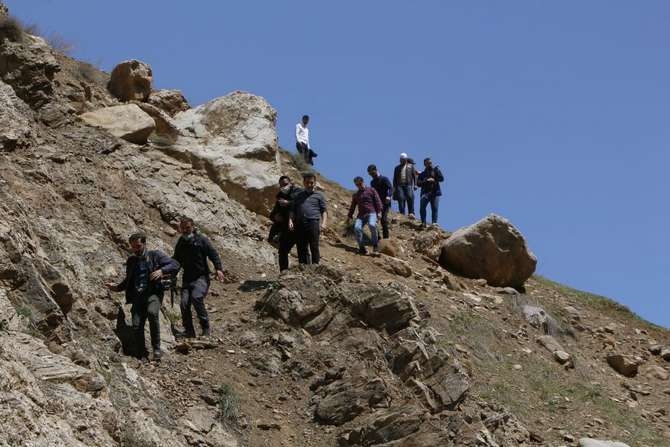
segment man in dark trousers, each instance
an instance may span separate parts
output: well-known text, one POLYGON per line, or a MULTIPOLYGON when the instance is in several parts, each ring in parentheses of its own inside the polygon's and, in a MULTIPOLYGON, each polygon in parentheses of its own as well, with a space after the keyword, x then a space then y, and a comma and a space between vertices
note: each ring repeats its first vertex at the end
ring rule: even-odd
POLYGON ((141 358, 149 357, 146 349, 144 331, 146 320, 149 319, 150 334, 154 360, 158 361, 161 357, 159 315, 163 294, 163 288, 159 280, 165 276, 175 274, 179 269, 179 263, 160 251, 146 249, 146 235, 138 232, 129 237, 129 243, 133 254, 127 259, 125 277, 119 284, 109 283, 104 284, 111 291, 116 292, 125 291, 126 304, 132 304, 131 311, 132 327, 135 338, 136 357, 141 358))
POLYGON ((380 175, 377 168, 374 164, 368 165, 367 172, 372 178, 370 186, 376 190, 381 200, 382 204, 381 222, 382 228, 382 234, 384 239, 389 239, 389 234, 388 215, 390 208, 393 195, 393 187, 391 181, 386 176, 380 175))
POLYGON ((279 186, 280 190, 277 194, 275 204, 270 214, 270 218, 273 222, 268 239, 272 244, 277 238, 279 243, 278 250, 279 266, 280 272, 287 270, 289 266, 289 255, 290 251, 295 244, 295 233, 289 230, 288 225, 292 203, 294 196, 300 189, 292 184, 289 177, 284 175, 279 178, 279 186))
POLYGON ((310 145, 309 138, 309 133, 308 124, 310 119, 308 115, 304 115, 301 120, 296 126, 296 148, 298 152, 302 155, 305 162, 310 165, 313 165, 313 158, 317 156, 317 155, 312 149, 310 145))
POLYGON ((353 195, 347 218, 347 223, 350 223, 355 209, 358 208, 358 212, 354 227, 355 232, 358 245, 358 253, 363 255, 367 254, 364 244, 363 226, 367 224, 371 234, 371 239, 374 254, 378 252, 377 221, 377 216, 381 214, 382 208, 382 203, 376 190, 371 187, 366 187, 362 177, 358 176, 353 179, 357 190, 353 195))
POLYGON ((216 273, 216 280, 223 281, 225 277, 221 260, 218 253, 209 240, 195 229, 194 222, 191 218, 183 218, 180 223, 180 230, 182 234, 175 247, 174 257, 183 268, 182 289, 180 306, 185 336, 191 338, 196 336, 192 318, 191 307, 194 306, 202 331, 201 336, 209 336, 211 332, 207 311, 204 303, 210 284, 208 259, 213 263, 216 273))
POLYGON ((416 183, 418 173, 413 162, 411 162, 406 153, 400 153, 400 164, 395 167, 393 179, 393 186, 395 198, 398 202, 400 214, 405 214, 406 205, 409 219, 414 219, 414 190, 416 183))
POLYGON ((319 264, 320 258, 319 244, 320 232, 325 229, 327 220, 326 199, 322 193, 314 190, 316 182, 316 178, 314 173, 308 172, 303 174, 303 189, 295 195, 291 209, 289 220, 289 230, 295 232, 299 263, 302 264, 319 264))
POLYGON ((424 169, 418 177, 417 184, 421 189, 420 204, 420 214, 422 227, 426 227, 427 205, 430 204, 431 208, 431 212, 432 224, 437 225, 439 198, 442 194, 440 184, 444 178, 438 166, 433 167, 431 158, 426 158, 424 161, 424 169))

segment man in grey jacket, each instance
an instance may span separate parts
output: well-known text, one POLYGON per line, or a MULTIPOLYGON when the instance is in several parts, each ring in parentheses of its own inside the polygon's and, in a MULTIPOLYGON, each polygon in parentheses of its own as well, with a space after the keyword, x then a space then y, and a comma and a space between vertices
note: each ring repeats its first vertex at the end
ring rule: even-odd
POLYGON ((128 238, 133 254, 126 261, 126 276, 119 284, 109 283, 104 284, 110 291, 117 292, 125 291, 126 304, 132 304, 131 310, 132 326, 135 339, 136 357, 141 358, 149 357, 145 345, 144 331, 146 320, 149 320, 150 333, 154 360, 158 361, 161 357, 160 338, 159 314, 164 291, 160 281, 165 276, 175 274, 179 269, 179 263, 159 250, 146 250, 146 236, 142 233, 135 233, 128 238))

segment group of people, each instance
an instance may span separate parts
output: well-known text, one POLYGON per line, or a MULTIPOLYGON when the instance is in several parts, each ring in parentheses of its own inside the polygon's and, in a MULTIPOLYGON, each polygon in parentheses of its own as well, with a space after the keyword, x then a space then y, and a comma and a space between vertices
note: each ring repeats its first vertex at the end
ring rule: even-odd
MULTIPOLYGON (((133 233, 129 238, 132 255, 127 259, 124 279, 119 283, 105 283, 106 288, 114 292, 125 292, 126 303, 131 305, 131 317, 135 351, 137 358, 148 358, 144 334, 145 323, 148 319, 154 361, 161 358, 160 322, 159 314, 164 293, 174 287, 177 273, 183 269, 180 305, 184 337, 196 337, 191 307, 194 308, 201 327, 201 335, 208 336, 211 330, 207 311, 204 303, 211 281, 208 260, 214 265, 216 279, 223 281, 225 276, 220 256, 207 237, 198 232, 192 218, 181 218, 179 228, 181 233, 171 257, 159 250, 148 250, 144 233, 133 233)), ((351 224, 355 210, 357 215, 353 223, 359 254, 367 254, 363 227, 368 225, 373 252, 379 251, 379 239, 389 239, 389 216, 392 200, 397 200, 399 212, 414 219, 414 191, 420 187, 420 210, 421 226, 426 226, 427 208, 430 204, 432 224, 437 223, 439 198, 442 194, 440 185, 444 178, 439 168, 428 158, 424 159, 424 169, 420 172, 406 153, 401 153, 399 165, 395 167, 392 181, 381 173, 373 163, 366 168, 371 179, 369 187, 361 175, 354 178, 355 191, 353 195, 347 218, 347 225, 351 224), (379 223, 382 229, 380 238, 377 229, 379 223)), ((299 264, 320 264, 319 240, 328 218, 326 198, 322 192, 316 190, 316 174, 306 171, 302 176, 302 187, 295 186, 288 176, 280 176, 276 202, 269 216, 273 223, 267 240, 277 244, 280 272, 289 268, 289 252, 296 245, 299 264)), ((310 147, 308 126, 309 118, 306 114, 296 128, 296 148, 307 163, 312 164, 316 155, 310 147)))
MULTIPOLYGON (((367 225, 370 232, 370 240, 373 252, 378 252, 380 238, 377 227, 381 223, 382 230, 381 239, 389 239, 389 215, 392 201, 397 200, 400 214, 407 214, 410 219, 414 219, 414 198, 415 190, 420 189, 419 209, 422 228, 427 226, 427 209, 430 204, 432 225, 437 224, 439 204, 439 199, 442 194, 440 183, 444 182, 444 176, 438 166, 434 166, 431 158, 424 158, 424 170, 417 169, 413 160, 405 153, 400 153, 400 163, 395 167, 392 181, 387 177, 382 175, 374 164, 368 165, 367 172, 371 178, 370 186, 366 186, 364 178, 358 175, 353 179, 356 190, 353 195, 347 218, 347 225, 353 224, 359 254, 367 254, 363 228, 367 225), (352 218, 357 210, 356 220, 352 218)), ((320 259, 319 248, 320 233, 325 227, 327 217, 326 200, 323 193, 314 190, 316 179, 314 173, 307 172, 303 174, 303 189, 293 185, 289 176, 281 176, 279 180, 279 190, 270 218, 273 222, 268 239, 271 243, 277 243, 280 272, 289 268, 289 253, 293 246, 297 245, 299 264, 318 264, 320 259)), ((308 164, 313 164, 308 129, 309 118, 306 114, 296 126, 296 148, 308 164)))
POLYGON ((119 283, 105 283, 106 288, 114 292, 125 292, 126 304, 131 304, 131 322, 134 341, 134 355, 139 358, 149 358, 145 343, 144 329, 147 319, 149 320, 150 335, 154 361, 161 359, 160 319, 160 309, 164 294, 174 286, 177 273, 183 268, 180 308, 184 331, 181 336, 191 338, 196 336, 191 309, 193 307, 199 320, 202 336, 211 335, 210 323, 204 301, 210 286, 210 273, 207 259, 214 265, 216 280, 224 281, 225 275, 220 256, 209 239, 197 231, 192 218, 182 218, 179 225, 181 235, 176 244, 172 258, 159 250, 148 250, 146 244, 146 235, 142 233, 132 234, 129 238, 132 255, 127 259, 124 279, 119 283))

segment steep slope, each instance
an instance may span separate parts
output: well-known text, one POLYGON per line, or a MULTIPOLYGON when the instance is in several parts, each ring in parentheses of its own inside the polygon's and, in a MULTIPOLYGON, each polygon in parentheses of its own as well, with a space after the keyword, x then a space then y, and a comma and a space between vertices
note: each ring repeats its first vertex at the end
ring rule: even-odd
POLYGON ((657 354, 670 344, 669 331, 648 324, 609 300, 570 290, 537 276, 527 281, 524 292, 454 276, 435 262, 448 232, 438 229, 421 230, 415 223, 396 216, 391 226, 392 241, 380 258, 358 256, 343 224, 351 192, 319 175, 319 182, 329 199, 333 219, 324 235, 322 267, 294 269, 278 276, 273 249, 263 241, 267 228, 268 178, 252 195, 241 174, 285 173, 297 180, 300 171, 290 154, 272 145, 274 113, 261 98, 246 94, 217 99, 210 106, 162 120, 176 129, 176 140, 154 139, 143 145, 134 145, 78 120, 78 114, 119 103, 106 89, 109 76, 52 51, 41 39, 26 35, 21 42, 2 41, 0 71, 0 210, 0 415, 0 445, 88 445, 411 446, 462 445, 485 446, 576 445, 578 437, 614 438, 634 446, 670 445, 668 362, 657 354), (171 253, 179 215, 190 215, 221 251, 230 281, 214 284, 207 302, 214 322, 213 336, 183 343, 173 338, 169 323, 178 320, 179 309, 165 299, 163 328, 167 354, 161 363, 142 363, 123 354, 129 315, 120 295, 110 295, 101 285, 122 275, 127 236, 139 228, 149 234, 149 245, 171 253), (628 355, 640 371, 633 377, 624 377, 607 364, 608 355, 628 355), (558 343, 570 357, 561 365, 551 343, 558 343), (227 105, 239 101, 244 114, 231 113, 227 105), (197 128, 210 117, 222 125, 197 128), (247 129, 263 128, 262 138, 247 129))

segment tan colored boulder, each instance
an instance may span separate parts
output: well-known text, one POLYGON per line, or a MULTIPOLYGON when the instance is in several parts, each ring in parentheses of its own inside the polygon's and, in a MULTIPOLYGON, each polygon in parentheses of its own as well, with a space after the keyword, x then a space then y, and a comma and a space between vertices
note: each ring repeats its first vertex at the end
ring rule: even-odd
POLYGON ((151 92, 152 76, 152 68, 147 64, 137 60, 129 60, 120 63, 112 70, 111 77, 108 86, 108 90, 118 99, 122 101, 138 100, 143 102, 147 100, 151 92))
POLYGON ((136 104, 128 104, 109 107, 100 109, 80 115, 83 121, 90 125, 102 128, 108 131, 115 136, 136 144, 142 144, 146 143, 149 136, 154 130, 156 126, 153 118, 140 109, 136 104))
POLYGON ((537 260, 533 253, 529 250, 521 233, 505 218, 492 214, 471 226, 459 229, 449 237, 442 247, 439 261, 442 266, 454 272, 470 278, 484 278, 490 286, 503 286, 520 287, 532 275, 536 268, 537 260))
POLYGON ((215 182, 231 197, 255 212, 268 213, 275 201, 277 179, 281 175, 278 152, 278 143, 276 129, 276 111, 261 97, 249 93, 235 92, 226 96, 215 99, 201 106, 177 114, 174 119, 181 135, 177 143, 169 148, 173 155, 181 154, 183 158, 191 161, 195 168, 206 170, 209 178, 215 182))
POLYGON ((177 113, 185 111, 191 108, 183 94, 178 90, 159 90, 151 92, 151 93, 148 99, 148 103, 162 110, 172 117, 174 117, 177 113))
POLYGON ((626 377, 635 377, 638 372, 638 361, 634 358, 630 356, 618 354, 612 354, 607 356, 607 361, 610 366, 616 371, 620 374, 626 377))
POLYGON ((669 379, 670 375, 667 370, 659 366, 651 365, 644 369, 644 375, 649 378, 652 378, 664 381, 669 379))

